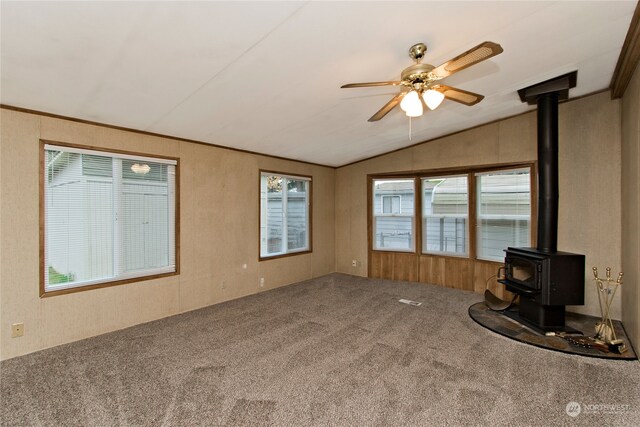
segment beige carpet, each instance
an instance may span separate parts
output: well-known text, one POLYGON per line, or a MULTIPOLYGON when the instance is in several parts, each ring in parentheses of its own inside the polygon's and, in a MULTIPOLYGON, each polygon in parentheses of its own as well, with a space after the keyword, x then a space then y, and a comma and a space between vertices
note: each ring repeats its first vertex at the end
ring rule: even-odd
POLYGON ((337 273, 291 286, 5 361, 1 365, 0 425, 110 426, 121 425, 175 426, 208 425, 356 426, 443 425, 640 425, 640 363, 602 360, 563 354, 533 347, 493 334, 468 318, 467 307, 483 298, 478 294, 420 284, 367 279, 337 273), (581 413, 574 418, 567 415, 565 406, 572 401, 580 404, 581 413), (397 302, 400 297, 423 302, 419 308, 397 302))

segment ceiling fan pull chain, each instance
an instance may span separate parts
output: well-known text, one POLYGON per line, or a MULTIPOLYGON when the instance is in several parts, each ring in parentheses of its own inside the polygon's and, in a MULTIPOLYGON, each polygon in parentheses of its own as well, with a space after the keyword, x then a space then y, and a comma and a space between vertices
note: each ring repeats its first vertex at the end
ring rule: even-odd
POLYGON ((409 139, 411 142, 412 138, 412 117, 409 117, 409 139))

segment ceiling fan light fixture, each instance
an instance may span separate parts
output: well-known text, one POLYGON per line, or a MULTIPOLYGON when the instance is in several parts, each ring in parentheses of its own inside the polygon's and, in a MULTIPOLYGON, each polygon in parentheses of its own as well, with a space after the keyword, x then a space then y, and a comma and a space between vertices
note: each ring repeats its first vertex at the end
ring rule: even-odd
POLYGON ((406 116, 411 117, 418 117, 423 115, 423 108, 421 103, 418 104, 414 105, 412 105, 406 112, 406 116))
POLYGON ((420 100, 418 92, 414 90, 412 90, 404 96, 400 104, 401 109, 405 112, 407 116, 412 117, 417 117, 423 114, 423 110, 422 103, 420 100))
POLYGON ((433 89, 429 89, 423 93, 423 98, 426 104, 429 109, 434 110, 441 104, 445 97, 446 96, 442 93, 433 89))

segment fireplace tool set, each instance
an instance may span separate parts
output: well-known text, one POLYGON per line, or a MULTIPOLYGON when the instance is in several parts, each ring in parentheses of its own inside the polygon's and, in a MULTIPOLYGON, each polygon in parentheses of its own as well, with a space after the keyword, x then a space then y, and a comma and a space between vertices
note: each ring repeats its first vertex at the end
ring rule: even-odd
POLYGON ((604 352, 610 352, 621 354, 628 350, 622 339, 617 338, 614 325, 610 315, 610 308, 618 288, 622 284, 623 272, 619 273, 618 277, 614 280, 611 275, 611 267, 606 267, 606 277, 602 278, 598 276, 598 269, 594 266, 592 269, 596 286, 601 314, 601 319, 595 325, 595 335, 591 337, 578 336, 565 333, 547 333, 548 336, 557 336, 566 340, 571 344, 587 348, 594 348, 604 352))
POLYGON ((597 322, 595 326, 596 335, 592 338, 598 343, 607 345, 610 350, 616 353, 622 353, 627 350, 623 340, 617 338, 614 326, 610 316, 610 308, 618 287, 622 284, 623 272, 620 272, 616 280, 612 279, 610 266, 606 268, 606 277, 601 279, 598 275, 598 269, 593 266, 593 273, 596 286, 598 293, 598 297, 601 313, 601 321, 597 322))

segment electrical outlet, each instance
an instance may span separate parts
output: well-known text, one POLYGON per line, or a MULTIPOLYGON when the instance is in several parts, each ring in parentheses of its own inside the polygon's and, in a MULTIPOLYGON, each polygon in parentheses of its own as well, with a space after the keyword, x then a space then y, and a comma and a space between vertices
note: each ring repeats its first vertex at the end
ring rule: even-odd
POLYGON ((226 287, 226 285, 224 280, 223 279, 220 283, 220 287, 223 291, 226 287))
POLYGON ((245 262, 242 266, 242 269, 247 269, 247 265, 245 262))
POLYGON ((352 260, 352 267, 357 267, 358 263, 358 261, 356 260, 352 260))
POLYGON ((24 336, 24 323, 15 323, 13 324, 12 325, 12 338, 24 336))
POLYGON ((265 281, 264 277, 261 277, 260 280, 260 287, 264 287, 265 283, 265 281))

